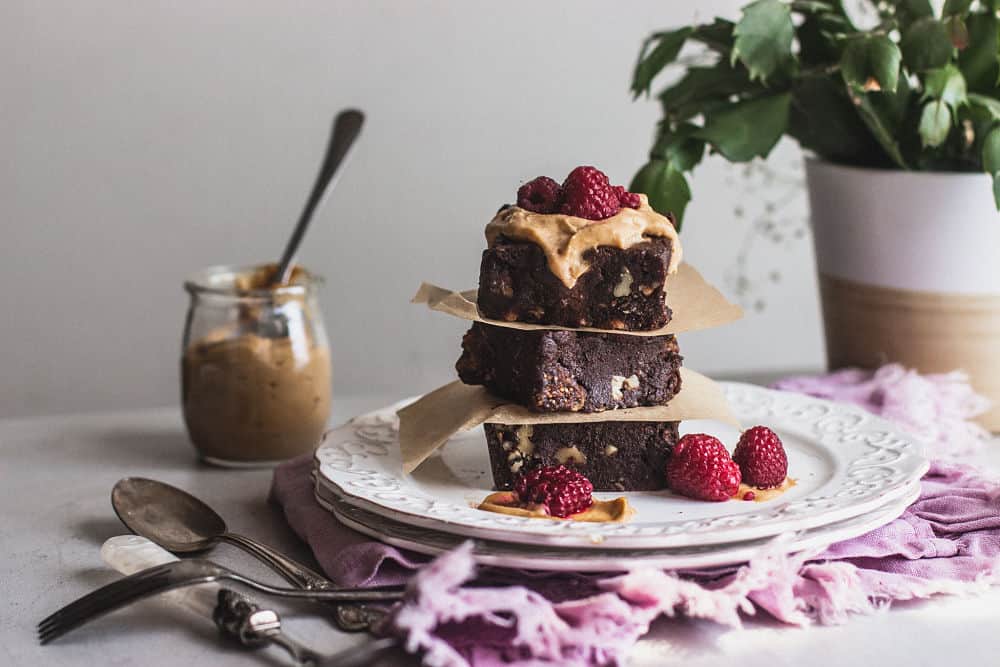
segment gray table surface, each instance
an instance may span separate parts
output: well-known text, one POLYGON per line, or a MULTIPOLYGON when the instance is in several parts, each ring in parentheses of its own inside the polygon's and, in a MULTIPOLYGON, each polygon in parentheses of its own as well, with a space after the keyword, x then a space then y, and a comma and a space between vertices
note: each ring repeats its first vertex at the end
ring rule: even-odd
MULTIPOLYGON (((125 532, 110 507, 109 490, 120 477, 135 475, 157 478, 189 490, 215 507, 226 519, 231 529, 266 541, 310 563, 310 554, 283 523, 280 513, 266 502, 270 471, 231 471, 198 464, 176 409, 157 409, 129 412, 0 421, 0 498, 3 506, 0 539, 5 555, 0 568, 4 610, 0 617, 0 665, 94 664, 111 665, 172 665, 289 664, 282 654, 273 648, 253 653, 221 644, 212 623, 180 614, 153 599, 99 620, 44 648, 36 644, 33 627, 41 618, 71 600, 117 576, 102 563, 98 550, 106 538, 125 532)), ((777 666, 828 665, 939 666, 943 664, 989 664, 1000 648, 1000 587, 978 597, 900 604, 887 612, 834 627, 796 629, 762 619, 749 620, 741 632, 730 631, 707 622, 683 620, 657 622, 649 637, 638 644, 629 665, 679 664, 696 667, 745 662, 777 666)), ((335 651, 365 640, 364 636, 338 633, 326 621, 308 615, 306 608, 281 606, 287 632, 320 650, 335 651)), ((392 402, 391 396, 339 399, 335 405, 334 422, 392 402)), ((235 549, 221 545, 211 557, 264 578, 268 572, 235 549)), ((1000 469, 1000 441, 994 441, 977 462, 1000 469)), ((399 658, 385 661, 390 664, 409 664, 399 658)))

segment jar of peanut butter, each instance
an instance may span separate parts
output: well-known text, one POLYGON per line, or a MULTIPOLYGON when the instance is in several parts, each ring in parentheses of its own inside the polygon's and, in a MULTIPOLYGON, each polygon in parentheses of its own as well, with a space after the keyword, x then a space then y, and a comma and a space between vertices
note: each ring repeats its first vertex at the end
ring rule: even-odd
POLYGON ((212 267, 197 274, 184 284, 190 298, 183 339, 181 368, 183 412, 190 439, 205 462, 226 466, 266 466, 313 450, 318 445, 331 411, 331 363, 327 338, 316 295, 321 279, 297 267, 288 284, 276 288, 268 286, 276 267, 272 264, 246 267, 212 267))

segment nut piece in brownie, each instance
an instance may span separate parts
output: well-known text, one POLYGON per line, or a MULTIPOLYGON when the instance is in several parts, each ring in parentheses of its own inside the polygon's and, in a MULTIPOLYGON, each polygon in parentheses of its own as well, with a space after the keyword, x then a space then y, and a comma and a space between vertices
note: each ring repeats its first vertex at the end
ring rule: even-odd
POLYGON ((523 425, 484 424, 495 488, 499 490, 510 490, 517 475, 539 466, 562 464, 586 476, 597 491, 634 491, 657 490, 665 488, 665 465, 678 438, 678 422, 590 422, 523 425))
POLYGON ((495 394, 540 412, 574 411, 595 412, 612 409, 666 404, 680 389, 681 358, 675 336, 640 336, 545 330, 529 331, 474 323, 462 340, 463 353, 456 365, 460 379, 467 384, 482 385, 495 394))
POLYGON ((478 298, 479 311, 486 317, 503 321, 514 321, 572 327, 582 326, 609 329, 637 331, 655 329, 665 326, 673 315, 666 303, 664 285, 671 264, 672 244, 668 239, 657 238, 623 249, 601 246, 586 251, 582 256, 589 267, 570 288, 551 271, 544 250, 534 243, 513 241, 501 237, 482 254, 478 298))

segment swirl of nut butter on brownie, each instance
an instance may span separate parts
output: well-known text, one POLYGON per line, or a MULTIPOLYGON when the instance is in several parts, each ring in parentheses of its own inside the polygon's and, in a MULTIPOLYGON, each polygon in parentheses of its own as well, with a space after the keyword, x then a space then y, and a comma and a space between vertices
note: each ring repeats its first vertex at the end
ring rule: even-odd
POLYGON ((544 251, 550 271, 569 288, 573 288, 578 278, 591 267, 584 257, 588 251, 603 246, 626 249, 656 237, 670 238, 672 248, 668 273, 675 273, 682 259, 682 252, 678 234, 671 220, 650 207, 646 195, 639 193, 640 205, 637 209, 624 207, 616 214, 608 218, 596 221, 568 215, 535 213, 512 205, 499 211, 485 229, 487 242, 491 248, 499 237, 536 244, 544 251))

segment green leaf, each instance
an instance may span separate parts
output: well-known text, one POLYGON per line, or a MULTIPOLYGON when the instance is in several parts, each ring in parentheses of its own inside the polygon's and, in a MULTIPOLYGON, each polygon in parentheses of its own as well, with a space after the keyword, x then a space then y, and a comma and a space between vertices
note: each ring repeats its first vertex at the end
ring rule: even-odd
POLYGON ((942 67, 948 63, 952 54, 953 46, 948 29, 942 22, 932 18, 922 18, 907 28, 903 33, 900 45, 906 65, 913 71, 922 71, 942 67))
POLYGON ((676 120, 683 120, 703 112, 706 100, 727 100, 731 95, 750 92, 761 87, 757 84, 751 84, 745 68, 732 68, 727 61, 721 60, 712 67, 690 67, 685 75, 677 83, 663 91, 659 96, 665 115, 676 120))
POLYGON ((1000 126, 996 126, 984 139, 982 153, 982 160, 985 171, 993 176, 993 188, 996 205, 1000 211, 1000 126))
POLYGON ((814 66, 819 67, 825 67, 830 63, 839 61, 840 49, 836 39, 829 35, 823 28, 819 19, 813 15, 807 15, 796 30, 797 40, 800 46, 798 56, 800 61, 804 67, 814 66))
POLYGON ((816 0, 793 0, 790 4, 791 11, 810 14, 819 13, 833 13, 834 7, 829 3, 816 0))
POLYGON ((886 36, 878 35, 866 35, 849 41, 841 58, 841 70, 846 83, 854 89, 865 92, 878 91, 895 91, 898 83, 901 55, 899 48, 886 36))
POLYGON ((706 140, 720 153, 729 160, 735 162, 745 162, 759 156, 763 158, 767 155, 787 129, 791 94, 786 92, 734 103, 724 108, 706 115, 705 126, 695 135, 706 140))
POLYGON ((825 32, 840 36, 857 31, 848 19, 834 14, 821 14, 810 17, 815 19, 819 28, 825 32))
POLYGON ((904 26, 909 24, 916 20, 926 17, 932 17, 934 13, 933 7, 928 0, 898 0, 894 3, 896 16, 904 26))
POLYGON ((879 116, 881 122, 894 140, 898 140, 902 133, 902 129, 905 123, 907 114, 910 109, 911 91, 908 80, 905 76, 900 76, 896 92, 876 92, 868 93, 862 96, 867 103, 866 108, 879 116))
POLYGON ((969 10, 972 0, 946 0, 946 1, 943 7, 943 16, 950 16, 964 14, 969 10))
POLYGON ((695 27, 691 35, 691 39, 698 41, 719 53, 728 56, 731 52, 733 45, 733 34, 735 26, 733 22, 717 17, 711 24, 701 25, 695 27))
POLYGON ((967 91, 965 79, 960 70, 953 65, 949 64, 945 67, 927 72, 924 81, 924 99, 935 99, 943 101, 954 111, 960 106, 967 102, 967 91))
POLYGON ((795 83, 790 111, 788 133, 797 140, 802 147, 830 161, 855 164, 861 166, 886 166, 884 154, 853 106, 839 77, 806 77, 795 83))
POLYGON ((986 172, 993 175, 1000 174, 1000 127, 994 127, 984 139, 982 153, 982 158, 983 166, 986 172))
POLYGON ((952 114, 947 104, 939 100, 928 102, 924 105, 919 124, 919 133, 924 147, 936 147, 944 142, 952 126, 952 114))
POLYGON ((1000 121, 1000 100, 987 96, 971 92, 968 96, 968 101, 970 105, 977 107, 988 113, 992 120, 1000 121))
POLYGON ((691 28, 684 28, 670 32, 655 35, 646 40, 642 48, 634 71, 631 89, 635 97, 648 92, 653 79, 668 65, 675 60, 688 36, 691 32, 691 28), (655 41, 657 45, 649 52, 649 45, 655 41))
POLYGON ((867 94, 853 93, 852 100, 859 115, 872 135, 892 162, 901 169, 908 169, 909 165, 903 155, 897 138, 901 104, 897 100, 901 88, 908 95, 904 77, 899 80, 903 82, 897 88, 897 93, 871 93, 867 94))
POLYGON ((675 217, 677 230, 680 231, 686 206, 691 199, 691 193, 683 173, 665 160, 653 159, 644 165, 634 177, 629 187, 630 191, 643 193, 647 195, 650 205, 657 211, 663 214, 673 213, 675 217))
POLYGON ((733 63, 740 61, 746 66, 750 73, 751 80, 758 79, 765 81, 775 72, 785 67, 792 59, 792 44, 794 36, 794 28, 789 7, 779 0, 758 0, 744 7, 742 17, 735 27, 734 32, 735 40, 731 57, 733 63))
POLYGON ((661 159, 671 163, 674 167, 681 171, 691 171, 703 158, 705 147, 705 141, 694 135, 701 129, 692 123, 684 123, 673 129, 661 125, 661 131, 650 153, 650 159, 661 159))
POLYGON ((959 66, 965 77, 969 90, 983 93, 996 95, 996 84, 1000 68, 998 61, 1000 50, 1000 21, 994 12, 971 14, 966 22, 969 33, 969 46, 959 53, 959 66))

